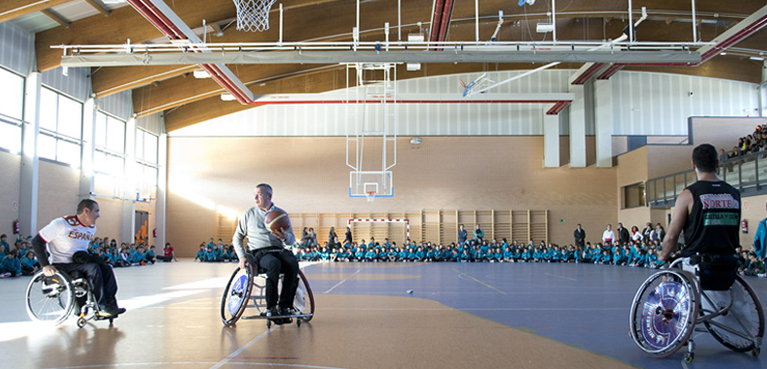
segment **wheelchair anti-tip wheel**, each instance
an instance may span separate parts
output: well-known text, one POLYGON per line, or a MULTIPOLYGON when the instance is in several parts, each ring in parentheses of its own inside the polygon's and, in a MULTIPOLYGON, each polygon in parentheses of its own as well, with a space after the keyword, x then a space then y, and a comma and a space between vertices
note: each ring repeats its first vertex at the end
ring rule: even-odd
POLYGON ((73 311, 75 303, 75 296, 70 279, 64 274, 60 272, 56 272, 52 277, 46 277, 42 271, 33 276, 27 287, 26 294, 26 310, 31 320, 50 323, 58 325, 67 319, 73 311))
MULTIPOLYGON (((760 354, 759 344, 764 335, 764 312, 760 302, 750 285, 738 276, 729 291, 704 291, 704 295, 708 296, 713 301, 709 301, 705 296, 701 298, 703 307, 707 310, 712 303, 715 305, 711 310, 723 308, 732 303, 729 309, 723 314, 704 321, 704 325, 714 338, 726 347, 734 351, 741 352, 751 351, 755 358, 760 354)), ((707 315, 710 311, 704 311, 707 315)))
POLYGON ((667 269, 658 272, 649 277, 641 286, 634 297, 630 312, 630 334, 636 345, 647 355, 656 358, 664 358, 673 354, 686 344, 694 329, 698 313, 698 293, 694 278, 690 273, 681 270, 667 269))
POLYGON ((245 269, 237 268, 233 273, 224 291, 221 302, 221 318, 225 326, 232 326, 240 319, 247 305, 252 290, 253 272, 251 265, 247 265, 245 269))

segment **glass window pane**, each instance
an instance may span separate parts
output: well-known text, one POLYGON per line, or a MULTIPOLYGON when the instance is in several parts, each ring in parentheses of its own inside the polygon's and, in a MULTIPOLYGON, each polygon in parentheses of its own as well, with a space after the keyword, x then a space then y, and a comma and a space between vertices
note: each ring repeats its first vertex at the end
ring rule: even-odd
POLYGON ((20 120, 22 119, 23 115, 24 78, 0 68, 0 86, 4 86, 0 90, 0 114, 1 114, 20 120))
POLYGON ((742 173, 741 174, 742 181, 741 185, 744 186, 752 185, 756 184, 756 161, 750 160, 742 163, 741 168, 742 173))
POLYGON ((146 132, 145 132, 141 130, 137 130, 136 133, 136 137, 135 141, 136 145, 135 150, 136 159, 141 160, 145 160, 144 157, 144 137, 146 136, 146 132))
POLYGON ((651 180, 646 183, 646 192, 647 200, 652 202, 652 201, 656 200, 656 194, 655 192, 657 180, 651 180))
POLYGON ((111 175, 119 177, 123 175, 124 169, 124 160, 123 158, 111 155, 107 155, 107 161, 108 169, 107 173, 111 174, 111 175))
POLYGON ((155 187, 157 184, 157 169, 149 166, 142 165, 142 170, 141 177, 140 181, 145 184, 149 187, 155 187))
POLYGON ((40 115, 39 119, 40 123, 40 127, 52 131, 56 131, 57 124, 58 98, 58 94, 46 88, 41 88, 40 105, 40 115))
POLYGON ((111 117, 108 117, 107 122, 107 136, 106 140, 108 149, 121 153, 125 153, 125 123, 111 117))
POLYGON ((676 185, 675 190, 675 196, 678 196, 683 191, 686 186, 685 183, 686 179, 686 175, 684 174, 680 174, 675 176, 676 185))
POLYGON ((98 151, 97 150, 94 154, 94 171, 99 172, 107 172, 108 170, 106 158, 106 154, 102 152, 98 151))
POLYGON ((4 148, 8 150, 12 153, 16 154, 20 153, 21 147, 21 127, 14 124, 4 123, 6 122, 0 122, 0 147, 4 148))
POLYGON ((145 137, 144 149, 145 147, 144 156, 144 160, 148 162, 153 164, 157 164, 158 158, 157 160, 158 144, 158 137, 146 132, 145 137))
POLYGON ((666 177, 664 180, 665 184, 663 195, 663 199, 666 201, 673 200, 675 199, 674 190, 674 178, 673 176, 671 177, 666 177))
POLYGON ((82 118, 82 104, 76 101, 63 96, 59 96, 58 127, 58 132, 69 137, 79 139, 81 138, 82 118))
POLYGON ((58 140, 57 145, 57 161, 69 164, 75 168, 79 168, 80 164, 80 145, 62 140, 58 140))
POLYGON ((56 139, 50 136, 41 133, 38 137, 37 148, 39 157, 48 159, 52 160, 56 160, 56 139))
POLYGON ((105 148, 106 144, 107 127, 106 126, 107 116, 101 112, 97 112, 95 116, 95 140, 94 142, 95 146, 105 148))

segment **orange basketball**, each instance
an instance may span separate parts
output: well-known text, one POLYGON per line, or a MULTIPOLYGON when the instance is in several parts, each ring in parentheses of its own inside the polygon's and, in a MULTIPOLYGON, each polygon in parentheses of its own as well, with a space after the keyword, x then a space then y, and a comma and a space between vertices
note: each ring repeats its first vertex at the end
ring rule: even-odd
POLYGON ((290 228, 290 221, 287 213, 280 209, 276 208, 266 214, 265 220, 265 224, 267 228, 270 232, 274 233, 282 228, 286 229, 290 228))

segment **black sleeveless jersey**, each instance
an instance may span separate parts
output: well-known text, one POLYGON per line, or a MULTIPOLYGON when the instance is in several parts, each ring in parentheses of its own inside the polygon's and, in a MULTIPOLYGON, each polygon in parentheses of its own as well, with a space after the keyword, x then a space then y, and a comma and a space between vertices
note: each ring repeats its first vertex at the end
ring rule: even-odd
POLYGON ((699 181, 685 188, 693 194, 694 202, 691 212, 688 216, 684 229, 685 246, 681 253, 682 257, 693 256, 696 252, 718 254, 734 254, 739 242, 738 232, 741 215, 741 200, 739 191, 727 183, 722 181, 717 182, 699 181))

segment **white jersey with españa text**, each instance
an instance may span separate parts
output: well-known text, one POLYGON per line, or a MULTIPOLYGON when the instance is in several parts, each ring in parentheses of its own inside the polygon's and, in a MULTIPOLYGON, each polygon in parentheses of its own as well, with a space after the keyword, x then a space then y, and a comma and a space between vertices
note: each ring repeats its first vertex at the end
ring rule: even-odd
POLYGON ((89 226, 85 226, 74 215, 54 219, 38 233, 44 241, 49 244, 50 260, 51 263, 71 263, 73 254, 78 251, 87 251, 90 244, 96 232, 95 225, 89 226))

